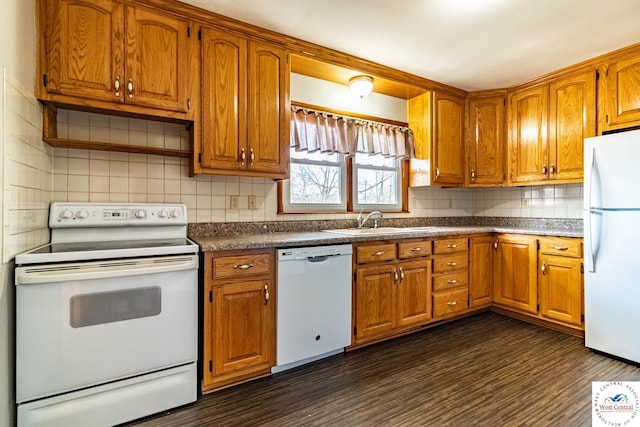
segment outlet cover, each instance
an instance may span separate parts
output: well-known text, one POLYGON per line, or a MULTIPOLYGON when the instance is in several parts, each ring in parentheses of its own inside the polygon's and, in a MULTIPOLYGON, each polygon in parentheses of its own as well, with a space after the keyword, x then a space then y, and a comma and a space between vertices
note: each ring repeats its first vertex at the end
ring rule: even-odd
POLYGON ((256 196, 254 195, 249 195, 248 198, 248 208, 251 210, 256 210, 257 208, 257 203, 256 196))
POLYGON ((240 197, 237 195, 231 195, 230 198, 230 209, 238 209, 240 208, 239 203, 240 205, 240 197))

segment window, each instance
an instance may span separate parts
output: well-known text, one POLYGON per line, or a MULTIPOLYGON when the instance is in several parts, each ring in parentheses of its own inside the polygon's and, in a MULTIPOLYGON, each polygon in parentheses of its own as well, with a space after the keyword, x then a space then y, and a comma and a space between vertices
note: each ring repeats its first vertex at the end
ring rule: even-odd
POLYGON ((353 162, 353 202, 354 212, 361 209, 370 210, 402 211, 402 176, 401 161, 397 158, 357 153, 353 162))
POLYGON ((293 107, 294 112, 291 123, 290 179, 283 181, 278 187, 281 212, 303 213, 316 212, 343 212, 364 210, 403 211, 408 193, 402 171, 402 158, 409 157, 413 151, 413 139, 411 131, 406 128, 293 107))
POLYGON ((284 192, 283 199, 285 211, 303 212, 312 211, 346 211, 347 202, 346 189, 346 167, 345 156, 337 153, 327 153, 300 151, 290 148, 290 178, 283 183, 284 192))

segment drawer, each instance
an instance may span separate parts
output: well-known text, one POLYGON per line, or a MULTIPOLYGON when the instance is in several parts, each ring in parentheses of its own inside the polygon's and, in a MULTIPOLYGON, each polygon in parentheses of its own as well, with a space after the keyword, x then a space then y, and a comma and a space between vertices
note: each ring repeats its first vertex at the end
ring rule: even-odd
POLYGON ((273 257, 271 253, 258 253, 254 254, 213 257, 213 280, 221 279, 238 278, 260 275, 270 274, 272 271, 273 257))
POLYGON ((387 244, 379 244, 367 246, 358 246, 356 249, 356 254, 357 264, 386 261, 391 261, 396 259, 396 244, 392 243, 387 244))
POLYGON ((404 259, 421 257, 425 257, 431 255, 431 241, 415 241, 411 242, 406 242, 398 243, 398 259, 404 259))
POLYGON ((450 255, 451 256, 446 256, 434 257, 433 262, 433 272, 434 274, 458 270, 466 270, 468 265, 468 256, 466 252, 463 253, 450 255))
POLYGON ((466 252, 468 248, 468 238, 465 237, 463 238, 448 239, 442 240, 438 240, 434 241, 433 248, 433 254, 436 255, 450 253, 465 251, 466 252))
POLYGON ((549 255, 555 255, 578 258, 582 257, 582 239, 574 238, 575 239, 559 238, 544 238, 540 240, 540 252, 549 255))
POLYGON ((468 290, 466 289, 461 289, 449 291, 439 292, 433 294, 433 318, 448 316, 459 312, 463 312, 467 310, 468 300, 468 290))
POLYGON ((453 273, 433 276, 433 292, 447 290, 460 287, 467 287, 468 283, 468 273, 466 270, 453 273))

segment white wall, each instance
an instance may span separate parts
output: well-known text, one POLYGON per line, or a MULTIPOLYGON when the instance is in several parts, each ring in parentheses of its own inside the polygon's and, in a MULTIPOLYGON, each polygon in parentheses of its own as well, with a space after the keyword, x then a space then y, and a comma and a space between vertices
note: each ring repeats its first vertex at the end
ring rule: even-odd
POLYGON ((1 198, 2 235, 2 263, 0 267, 0 426, 9 426, 15 423, 13 342, 14 338, 13 307, 14 295, 12 258, 15 253, 26 246, 39 244, 44 235, 36 231, 42 227, 42 213, 37 208, 50 199, 50 179, 40 173, 46 168, 47 151, 42 148, 39 107, 33 95, 36 53, 35 0, 3 0, 0 5, 0 15, 2 19, 0 27, 0 66, 3 70, 0 96, 2 128, 0 132, 0 163, 3 194, 1 198))

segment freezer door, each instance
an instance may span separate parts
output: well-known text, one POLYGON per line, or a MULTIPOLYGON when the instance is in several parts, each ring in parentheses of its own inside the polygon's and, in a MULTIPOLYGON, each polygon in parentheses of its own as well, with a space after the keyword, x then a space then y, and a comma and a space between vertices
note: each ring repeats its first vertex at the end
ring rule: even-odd
POLYGON ((612 208, 617 209, 640 208, 640 155, 640 130, 636 130, 585 139, 584 166, 584 208, 612 208))
POLYGON ((585 228, 585 259, 586 263, 585 276, 585 345, 590 348, 640 363, 640 333, 636 327, 640 322, 640 257, 635 247, 640 239, 640 211, 599 211, 592 213, 591 230, 585 228))

